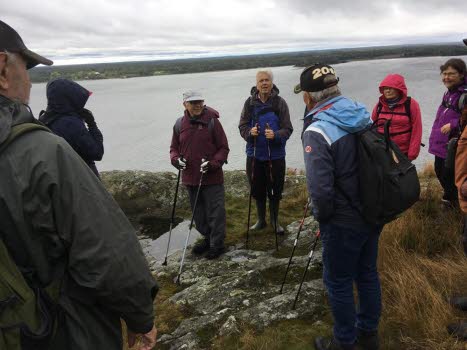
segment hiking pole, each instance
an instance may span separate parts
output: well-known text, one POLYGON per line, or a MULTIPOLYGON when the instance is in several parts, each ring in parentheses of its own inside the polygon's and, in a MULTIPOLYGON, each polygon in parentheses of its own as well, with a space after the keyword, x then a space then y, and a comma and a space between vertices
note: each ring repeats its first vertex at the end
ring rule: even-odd
MULTIPOLYGON (((193 225, 194 217, 196 209, 198 199, 203 178, 204 172, 201 172, 200 179, 194 202, 192 215, 191 219, 188 233, 186 239, 183 252, 181 261, 179 271, 176 282, 176 284, 180 284, 180 278, 182 271, 187 247, 189 240, 189 239, 193 225)), ((204 163, 205 159, 201 159, 201 164, 204 163)))
MULTIPOLYGON (((256 148, 256 136, 254 136, 253 151, 252 167, 251 172, 251 179, 249 196, 248 215, 247 223, 246 242, 246 249, 248 249, 249 237, 250 223, 251 209, 252 193, 252 189, 254 178, 254 168, 255 164, 256 148)), ((256 123, 256 128, 258 125, 258 123, 256 123)))
MULTIPOLYGON (((179 186, 181 175, 181 169, 179 169, 178 174, 176 186, 175 195, 172 209, 170 225, 169 232, 166 254, 165 259, 162 265, 167 267, 167 261, 170 244, 171 239, 171 235, 174 222, 174 218, 178 193, 179 186)), ((183 159, 182 155, 179 156, 183 159)))
POLYGON ((307 273, 308 268, 312 259, 313 254, 318 240, 320 236, 320 232, 319 229, 316 233, 315 239, 313 243, 312 248, 309 254, 309 258, 300 284, 293 304, 292 310, 295 310, 295 308, 301 289, 307 273))
MULTIPOLYGON (((268 138, 267 140, 268 153, 269 161, 268 160, 269 165, 270 187, 271 198, 270 199, 270 204, 271 210, 273 214, 273 219, 272 217, 274 227, 275 237, 276 251, 278 251, 278 244, 277 223, 277 217, 274 204, 274 191, 273 184, 272 163, 270 146, 270 142, 268 138)), ((266 125, 266 130, 271 128, 267 122, 266 125)))
POLYGON ((282 294, 283 288, 286 281, 286 279, 294 254, 300 235, 302 229, 304 224, 305 219, 308 209, 309 205, 309 201, 308 200, 305 206, 304 214, 299 226, 298 231, 291 254, 284 277, 279 293, 282 294))

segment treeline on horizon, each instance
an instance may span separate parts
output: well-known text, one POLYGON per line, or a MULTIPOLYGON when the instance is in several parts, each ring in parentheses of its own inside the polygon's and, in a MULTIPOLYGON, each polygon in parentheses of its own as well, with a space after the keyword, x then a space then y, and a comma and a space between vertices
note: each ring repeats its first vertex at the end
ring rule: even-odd
POLYGON ((404 45, 393 46, 307 51, 286 53, 220 57, 212 58, 181 59, 171 60, 89 64, 45 67, 41 66, 30 70, 30 75, 32 83, 46 82, 53 78, 60 77, 76 80, 89 80, 119 78, 126 78, 175 74, 206 72, 211 71, 234 70, 248 69, 260 67, 294 66, 305 67, 318 62, 325 62, 329 64, 343 63, 358 60, 438 56, 452 56, 467 55, 467 47, 460 43, 444 44, 404 45))

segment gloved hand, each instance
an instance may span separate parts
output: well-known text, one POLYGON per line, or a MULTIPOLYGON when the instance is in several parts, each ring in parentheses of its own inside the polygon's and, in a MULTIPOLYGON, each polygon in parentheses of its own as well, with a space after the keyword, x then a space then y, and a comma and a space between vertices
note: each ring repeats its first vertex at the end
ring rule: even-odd
POLYGON ((87 109, 83 108, 79 113, 80 117, 84 120, 86 124, 91 125, 96 125, 95 119, 91 111, 87 109))
POLYGON ((187 165, 187 161, 182 157, 180 157, 176 160, 175 167, 179 170, 185 170, 187 165))
POLYGON ((208 161, 204 161, 204 158, 203 161, 200 167, 200 172, 204 174, 205 173, 210 169, 210 162, 208 161))

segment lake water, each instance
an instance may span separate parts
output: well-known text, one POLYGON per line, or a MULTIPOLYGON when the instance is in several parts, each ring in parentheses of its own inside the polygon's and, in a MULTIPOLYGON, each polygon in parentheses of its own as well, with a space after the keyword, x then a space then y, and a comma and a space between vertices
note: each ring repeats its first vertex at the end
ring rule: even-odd
MULTIPOLYGON (((119 79, 79 82, 86 88, 94 92, 87 104, 87 108, 93 111, 100 129, 104 133, 105 153, 103 161, 96 163, 100 171, 133 169, 155 171, 174 170, 169 161, 169 149, 173 126, 176 119, 183 114, 182 93, 190 88, 202 91, 206 99, 205 103, 219 111, 221 116, 221 121, 227 135, 230 147, 229 162, 223 169, 245 169, 245 143, 238 133, 238 123, 241 110, 251 88, 255 83, 256 69, 160 76, 126 79, 119 79)), ((363 103, 371 110, 377 102, 379 95, 378 84, 388 73, 399 73, 405 77, 409 92, 419 103, 422 111, 423 127, 422 142, 428 145, 429 135, 436 111, 445 89, 439 78, 439 66, 446 61, 448 57, 431 57, 425 58, 390 59, 384 60, 360 61, 334 65, 340 80, 341 89, 344 95, 363 103)), ((295 95, 292 88, 297 84, 302 68, 286 67, 272 68, 275 83, 289 106, 294 132, 287 144, 287 167, 302 169, 304 165, 300 136, 304 106, 301 95, 295 95)), ((45 84, 33 84, 31 96, 31 106, 36 117, 46 106, 45 84)), ((416 163, 418 167, 433 159, 424 147, 416 163)))

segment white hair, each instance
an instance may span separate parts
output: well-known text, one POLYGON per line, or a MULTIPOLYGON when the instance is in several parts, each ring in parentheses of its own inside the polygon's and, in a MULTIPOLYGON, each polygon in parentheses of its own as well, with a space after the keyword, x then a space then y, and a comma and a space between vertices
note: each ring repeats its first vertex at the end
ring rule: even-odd
POLYGON ((3 53, 5 53, 7 57, 7 65, 14 64, 18 63, 17 62, 17 54, 15 53, 10 52, 6 50, 4 50, 3 53))
POLYGON ((313 101, 315 102, 319 102, 324 100, 328 98, 335 97, 341 95, 340 89, 339 89, 338 85, 335 85, 320 91, 316 92, 308 92, 311 96, 313 101))
POLYGON ((269 69, 261 69, 263 70, 258 70, 256 74, 256 79, 258 76, 258 75, 263 73, 268 75, 272 83, 274 79, 273 74, 273 72, 269 69))

